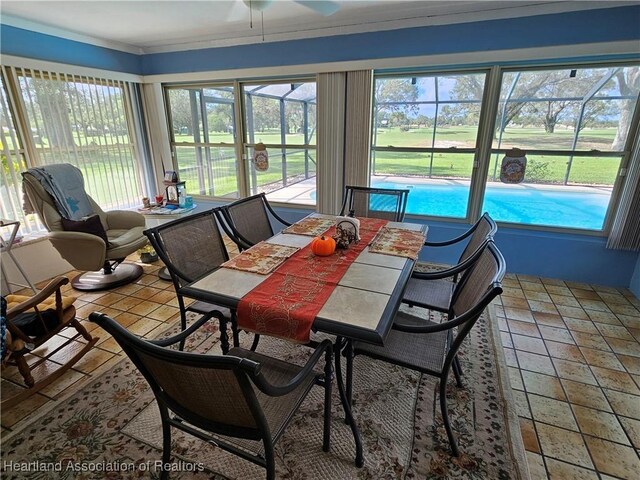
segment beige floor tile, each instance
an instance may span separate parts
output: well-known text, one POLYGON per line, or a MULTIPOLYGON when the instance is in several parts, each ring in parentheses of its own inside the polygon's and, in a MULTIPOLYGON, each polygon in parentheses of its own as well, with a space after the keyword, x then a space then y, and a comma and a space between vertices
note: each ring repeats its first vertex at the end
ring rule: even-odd
POLYGON ((549 285, 545 284, 546 289, 549 294, 553 294, 565 296, 570 296, 572 297, 573 295, 571 291, 568 287, 564 286, 554 285, 549 285))
POLYGON ((518 364, 516 355, 514 350, 510 348, 503 348, 503 350, 505 357, 506 364, 510 367, 513 367, 518 368, 518 364))
POLYGON ((507 319, 508 326, 511 333, 516 334, 525 335, 535 337, 539 337, 541 336, 537 327, 536 324, 507 319))
POLYGON ((598 476, 595 471, 573 465, 550 458, 546 459, 546 464, 549 474, 549 480, 598 480, 598 476))
POLYGON ((178 308, 166 305, 162 305, 162 306, 154 310, 148 314, 148 317, 157 320, 164 322, 171 319, 176 317, 180 313, 178 308))
POLYGON ((605 302, 600 300, 578 299, 580 305, 588 312, 590 310, 601 312, 607 312, 611 313, 611 311, 605 302))
POLYGON ((623 366, 614 353, 584 347, 580 347, 581 352, 589 365, 623 371, 625 370, 623 366))
POLYGON ((167 304, 170 301, 176 299, 176 295, 174 289, 170 290, 172 291, 164 290, 148 299, 152 301, 163 304, 167 304))
POLYGON ((555 371, 549 357, 532 353, 520 351, 516 351, 516 355, 521 369, 549 375, 555 375, 555 371))
POLYGON ((627 479, 637 479, 637 475, 640 470, 640 461, 636 452, 630 447, 587 436, 586 441, 596 467, 600 471, 604 473, 627 479))
POLYGON ((636 341, 630 341, 612 338, 607 338, 607 342, 612 350, 616 353, 619 354, 627 355, 636 357, 640 357, 640 344, 636 341))
POLYGON ((541 354, 542 355, 547 355, 547 351, 544 343, 541 339, 522 335, 512 334, 511 336, 514 347, 518 350, 541 354))
POLYGON ((582 320, 565 317, 564 322, 569 330, 573 332, 581 332, 591 334, 598 334, 600 333, 593 322, 589 320, 582 320))
POLYGON ((589 468, 594 468, 581 435, 582 434, 553 426, 536 422, 535 424, 543 455, 584 467, 589 468))
POLYGON ((528 419, 532 419, 532 417, 528 402, 526 393, 522 391, 514 390, 512 391, 515 403, 517 415, 520 417, 528 419))
POLYGON ((565 287, 565 283, 563 280, 554 278, 541 278, 541 282, 546 286, 544 287, 551 286, 558 286, 565 287))
POLYGON ((636 357, 619 354, 617 354, 617 357, 629 373, 636 374, 640 374, 640 357, 636 357))
POLYGON ((572 345, 564 343, 555 342, 547 340, 545 343, 548 351, 551 357, 578 362, 581 363, 587 363, 583 356, 580 350, 576 345, 572 345))
POLYGON ((156 295, 162 292, 163 290, 153 287, 148 286, 144 286, 144 287, 137 291, 132 294, 133 297, 138 298, 143 300, 147 300, 156 295))
POLYGON ((603 387, 608 389, 621 391, 636 395, 640 395, 640 390, 628 373, 624 372, 616 371, 600 367, 591 366, 591 369, 599 384, 603 387))
POLYGON ((142 318, 140 315, 137 315, 130 312, 124 312, 113 318, 119 323, 119 324, 126 328, 128 327, 142 318))
POLYGON ((596 323, 595 325, 601 334, 605 337, 625 340, 630 341, 636 341, 634 337, 629 333, 626 327, 617 325, 613 325, 596 323))
POLYGON ((514 320, 524 321, 525 322, 534 323, 534 319, 532 314, 530 310, 526 309, 522 309, 509 307, 504 307, 506 318, 514 320))
POLYGON ((564 343, 573 344, 575 343, 574 339, 568 329, 541 325, 539 328, 541 334, 544 339, 564 343))
POLYGON ((556 305, 558 312, 564 317, 568 317, 572 318, 588 320, 589 318, 586 312, 582 308, 560 305, 556 305))
POLYGON ((113 353, 102 350, 94 347, 93 349, 88 352, 74 365, 74 369, 79 371, 83 373, 91 373, 99 367, 104 363, 113 357, 113 353))
POLYGON ((525 290, 524 293, 526 298, 529 302, 533 301, 549 303, 552 303, 551 297, 549 295, 546 291, 529 291, 525 290))
POLYGON ((553 363, 560 378, 562 378, 592 385, 597 385, 597 382, 589 367, 587 365, 575 362, 554 358, 553 363))
POLYGON ((528 451, 536 453, 541 453, 541 452, 536 432, 535 431, 533 421, 528 419, 520 418, 519 420, 520 424, 520 428, 522 436, 525 449, 528 451))
POLYGON ((615 293, 611 292, 607 292, 601 291, 599 286, 597 290, 600 298, 608 304, 615 304, 630 305, 630 302, 621 293, 617 292, 615 293))
POLYGON ((502 302, 503 306, 507 307, 511 307, 523 309, 528 309, 529 305, 526 299, 514 297, 507 297, 502 297, 502 302))
POLYGON ((113 292, 112 292, 100 297, 92 302, 97 305, 104 307, 109 307, 114 304, 118 302, 124 300, 125 296, 119 293, 113 292))
POLYGON ((514 297, 524 299, 526 298, 523 292, 520 288, 506 287, 504 287, 503 290, 502 296, 514 297))
POLYGON ((625 417, 619 417, 619 420, 631 441, 632 445, 637 449, 640 449, 640 420, 633 419, 625 417))
POLYGON ((153 319, 147 318, 142 318, 142 319, 128 327, 128 330, 132 333, 139 336, 143 336, 160 325, 161 322, 153 319))
POLYGON ((538 325, 545 325, 562 328, 565 328, 565 325, 561 316, 558 314, 539 312, 533 312, 534 318, 538 325))
POLYGON ((608 306, 613 313, 619 314, 635 316, 639 315, 639 311, 635 306, 629 305, 612 304, 608 306))
POLYGON ((508 332, 501 331, 500 334, 501 339, 503 347, 512 348, 514 348, 511 336, 508 332))
POLYGON ((570 288, 571 292, 573 296, 579 299, 601 300, 601 297, 595 291, 591 289, 587 290, 579 288, 570 288))
POLYGON ((623 444, 630 445, 626 435, 615 415, 613 414, 581 406, 574 405, 573 410, 581 432, 585 434, 623 444))
POLYGON ((139 304, 143 301, 142 299, 130 296, 127 296, 122 300, 118 302, 111 305, 114 309, 126 312, 127 311, 139 304))
POLYGON ((629 417, 640 420, 640 396, 630 394, 623 392, 606 389, 603 390, 609 401, 614 412, 619 415, 629 417))
POLYGON ((530 300, 529 303, 531 311, 535 313, 536 312, 546 313, 559 315, 557 310, 553 303, 550 303, 542 301, 534 301, 530 300))
POLYGON ((578 427, 572 413, 569 403, 533 394, 527 394, 533 418, 537 423, 541 422, 574 431, 578 431, 578 427))
POLYGON ((538 282, 522 281, 521 279, 520 284, 521 286, 523 291, 528 292, 541 292, 545 293, 547 291, 542 283, 538 282))
POLYGON ((589 309, 585 309, 585 312, 589 318, 593 321, 597 323, 609 324, 614 325, 620 325, 621 323, 614 313, 606 311, 601 311, 589 309))
POLYGON ((569 401, 571 403, 609 412, 613 412, 601 388, 596 386, 570 380, 562 379, 561 381, 569 401))
POLYGON ((561 295, 551 293, 550 296, 554 304, 579 308, 581 305, 573 296, 561 295))
MULTIPOLYGON (((506 318, 497 316, 497 321, 500 332, 508 332, 509 330, 508 324, 506 320, 506 318)), ((172 306, 176 306, 178 305, 174 305, 172 306)), ((167 303, 170 304, 172 303, 167 303)))
POLYGON ((594 334, 579 332, 571 332, 572 335, 577 345, 606 351, 611 351, 611 349, 604 338, 598 334, 594 334))
POLYGON ((617 317, 623 325, 629 328, 640 328, 640 316, 633 316, 620 314, 616 314, 617 317))
MULTIPOLYGON (((3 427, 10 428, 29 415, 34 413, 38 409, 49 402, 52 401, 43 395, 36 393, 12 408, 10 409, 2 409, 1 416, 1 423, 3 427)), ((4 382, 2 387, 5 387, 4 382)))
POLYGON ((54 382, 41 390, 39 393, 50 398, 58 398, 64 391, 78 382, 88 378, 88 376, 74 369, 68 370, 54 382))
POLYGON ((159 303, 152 302, 145 300, 139 304, 134 307, 130 309, 128 313, 131 313, 142 316, 146 316, 161 306, 159 303))
POLYGON ((120 293, 124 295, 131 295, 136 292, 143 288, 144 288, 144 286, 138 284, 132 283, 118 288, 118 293, 120 293))
POLYGON ((527 463, 528 463, 531 480, 548 480, 542 456, 533 452, 527 451, 526 454, 527 463))
POLYGON ((554 376, 546 375, 528 371, 522 371, 522 380, 527 393, 540 395, 563 401, 566 399, 562 386, 558 378, 554 376))
POLYGON ((516 390, 524 390, 524 386, 522 380, 521 374, 519 369, 515 367, 508 367, 508 370, 511 387, 516 390))

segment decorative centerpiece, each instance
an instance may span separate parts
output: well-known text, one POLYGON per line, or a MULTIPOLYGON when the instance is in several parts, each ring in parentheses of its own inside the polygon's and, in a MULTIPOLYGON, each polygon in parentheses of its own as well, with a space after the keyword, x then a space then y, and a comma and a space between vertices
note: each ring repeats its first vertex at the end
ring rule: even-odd
POLYGON ((147 245, 138 250, 138 252, 140 255, 140 261, 143 263, 152 263, 158 260, 158 255, 151 245, 147 245))
POLYGON ((352 216, 338 216, 336 219, 336 233, 334 237, 337 248, 344 249, 348 249, 351 243, 357 243, 360 239, 359 233, 360 221, 356 218, 352 216))
POLYGON ((326 236, 322 236, 320 237, 316 237, 311 243, 311 248, 313 253, 318 256, 328 256, 332 255, 335 251, 336 247, 336 241, 332 237, 326 236))

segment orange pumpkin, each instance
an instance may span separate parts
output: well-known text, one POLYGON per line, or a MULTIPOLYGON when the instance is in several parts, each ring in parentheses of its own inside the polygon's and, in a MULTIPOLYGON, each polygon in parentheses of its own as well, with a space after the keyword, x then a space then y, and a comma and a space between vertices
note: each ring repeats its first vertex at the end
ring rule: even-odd
POLYGON ((318 256, 328 256, 334 253, 336 246, 336 242, 332 237, 326 236, 321 237, 316 237, 311 243, 311 248, 313 253, 318 256))

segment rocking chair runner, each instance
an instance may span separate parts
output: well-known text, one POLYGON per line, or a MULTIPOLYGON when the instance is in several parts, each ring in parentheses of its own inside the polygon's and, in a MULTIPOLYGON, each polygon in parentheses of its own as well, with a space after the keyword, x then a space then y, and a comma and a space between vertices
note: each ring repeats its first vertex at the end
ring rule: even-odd
POLYGON ((16 405, 54 381, 70 368, 94 346, 99 339, 91 336, 75 317, 75 306, 61 295, 61 287, 69 283, 66 277, 57 277, 35 295, 25 300, 19 296, 7 295, 8 309, 6 313, 6 328, 11 337, 11 343, 7 345, 7 351, 3 353, 2 364, 17 366, 27 388, 15 395, 2 401, 1 405, 3 409, 10 408, 16 405), (55 335, 68 326, 75 328, 78 333, 59 346, 29 365, 25 356, 43 345, 55 335), (67 362, 52 371, 45 361, 55 354, 68 347, 67 362), (86 340, 86 345, 75 341, 80 335, 86 340))

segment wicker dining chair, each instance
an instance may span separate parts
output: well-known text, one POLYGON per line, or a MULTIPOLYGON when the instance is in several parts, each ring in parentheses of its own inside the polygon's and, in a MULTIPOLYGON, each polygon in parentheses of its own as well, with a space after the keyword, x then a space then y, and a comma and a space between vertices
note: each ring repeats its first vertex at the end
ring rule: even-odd
POLYGON ((459 449, 449 420, 446 396, 446 387, 449 371, 453 369, 458 387, 462 387, 456 356, 460 346, 490 302, 502 292, 502 282, 506 267, 504 257, 493 242, 489 242, 477 262, 463 274, 455 289, 454 296, 447 318, 440 324, 402 312, 398 312, 393 328, 385 340, 383 347, 361 342, 355 343, 347 361, 347 386, 351 385, 353 364, 352 356, 363 355, 440 378, 439 390, 440 404, 444 425, 452 452, 455 456, 459 456, 459 449))
POLYGON ((345 186, 345 194, 340 215, 352 214, 357 217, 374 218, 386 219, 390 221, 401 222, 404 220, 409 191, 408 189, 391 189, 351 186, 345 186))
POLYGON ((407 304, 444 312, 449 312, 453 292, 459 275, 471 267, 480 257, 488 242, 492 240, 497 231, 497 225, 488 213, 484 213, 478 221, 462 235, 451 240, 440 242, 425 241, 425 247, 441 247, 454 245, 469 239, 456 265, 443 270, 428 272, 413 272, 405 290, 402 301, 407 304))
POLYGON ((228 253, 213 211, 209 210, 172 221, 144 231, 154 249, 169 271, 177 296, 183 331, 187 326, 187 312, 193 312, 208 317, 213 317, 215 312, 224 312, 220 318, 220 335, 222 352, 226 353, 229 348, 227 326, 230 321, 233 334, 233 343, 235 347, 239 344, 235 318, 235 312, 223 307, 200 301, 195 301, 187 306, 183 290, 186 285, 214 271, 229 259, 228 253))
MULTIPOLYGON (((181 430, 242 458, 266 468, 268 480, 275 480, 274 445, 282 435, 303 401, 314 385, 321 385, 324 390, 323 449, 327 453, 330 447, 332 371, 332 344, 328 339, 321 342, 303 367, 240 348, 233 348, 224 356, 183 352, 165 347, 181 343, 210 319, 204 317, 179 334, 163 340, 148 341, 133 335, 115 321, 104 314, 93 312, 89 318, 112 335, 151 386, 159 408, 162 423, 163 441, 162 465, 169 465, 171 450, 171 426, 181 430), (324 356, 325 360, 323 372, 319 373, 314 368, 324 356)), ((160 479, 169 478, 166 466, 161 472, 160 479)))
POLYGON ((273 209, 269 203, 264 193, 260 193, 249 197, 244 198, 219 208, 231 232, 230 236, 237 244, 239 249, 243 250, 252 246, 273 236, 274 232, 271 221, 271 217, 284 226, 290 226, 291 224, 280 217, 273 209))

